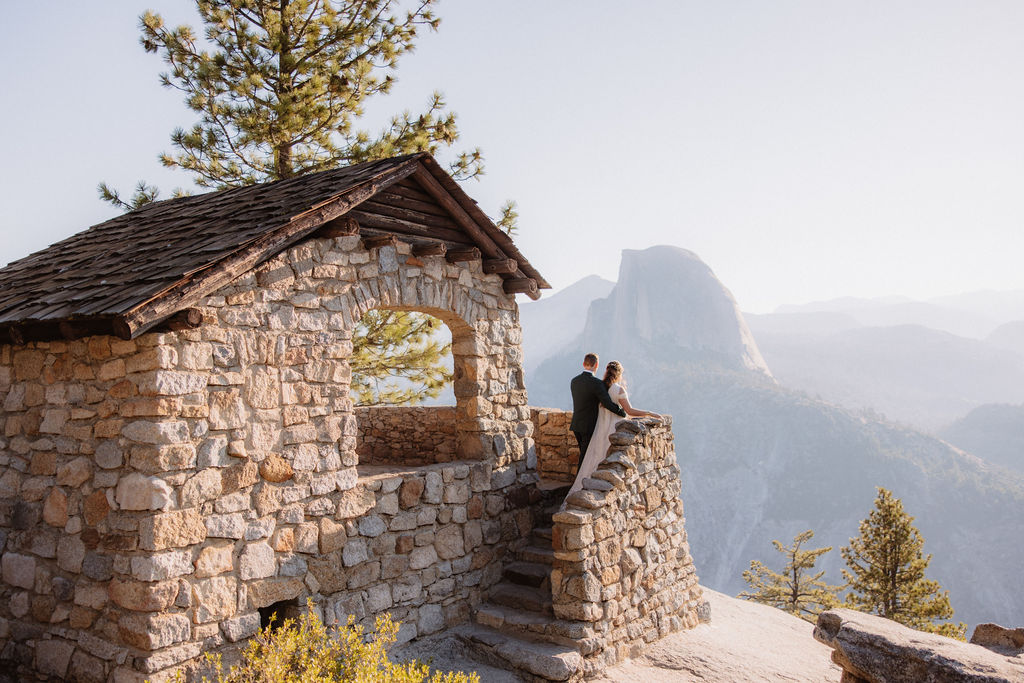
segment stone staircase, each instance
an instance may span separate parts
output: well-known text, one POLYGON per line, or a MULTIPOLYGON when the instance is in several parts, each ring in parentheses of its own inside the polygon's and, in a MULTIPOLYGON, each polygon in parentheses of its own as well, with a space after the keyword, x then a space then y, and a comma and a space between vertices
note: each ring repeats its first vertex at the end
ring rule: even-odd
MULTIPOLYGON (((553 561, 551 516, 558 508, 557 503, 544 510, 525 547, 518 551, 515 560, 504 566, 503 579, 489 590, 489 601, 480 605, 474 612, 474 623, 461 628, 459 635, 482 659, 500 667, 513 669, 528 681, 580 681, 583 677, 583 659, 575 644, 582 635, 581 624, 554 619, 552 608, 550 577, 553 561)), ((562 496, 553 496, 559 503, 562 496)))

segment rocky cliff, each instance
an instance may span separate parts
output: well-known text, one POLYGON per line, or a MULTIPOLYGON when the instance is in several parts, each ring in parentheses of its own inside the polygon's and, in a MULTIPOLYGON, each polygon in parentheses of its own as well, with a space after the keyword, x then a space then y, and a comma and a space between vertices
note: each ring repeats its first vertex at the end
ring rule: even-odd
POLYGON ((769 371, 733 297, 695 253, 677 247, 657 246, 642 250, 624 250, 617 283, 607 298, 594 301, 589 309, 581 341, 582 347, 595 350, 606 359, 635 355, 640 348, 659 356, 715 363, 725 368, 751 371, 770 377, 769 371))

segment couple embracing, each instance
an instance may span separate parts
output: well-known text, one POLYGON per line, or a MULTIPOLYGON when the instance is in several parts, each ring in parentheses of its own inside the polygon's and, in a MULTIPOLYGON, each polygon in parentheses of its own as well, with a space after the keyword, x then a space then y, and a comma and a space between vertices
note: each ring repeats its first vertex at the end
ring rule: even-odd
POLYGON ((617 361, 608 363, 603 380, 595 376, 599 360, 597 354, 589 353, 584 357, 582 373, 572 379, 570 385, 573 401, 573 414, 570 428, 579 444, 580 462, 577 475, 570 490, 570 494, 582 488, 582 482, 592 474, 607 454, 610 443, 609 438, 619 420, 628 417, 649 417, 660 418, 658 414, 634 408, 630 405, 624 386, 622 365, 617 361))

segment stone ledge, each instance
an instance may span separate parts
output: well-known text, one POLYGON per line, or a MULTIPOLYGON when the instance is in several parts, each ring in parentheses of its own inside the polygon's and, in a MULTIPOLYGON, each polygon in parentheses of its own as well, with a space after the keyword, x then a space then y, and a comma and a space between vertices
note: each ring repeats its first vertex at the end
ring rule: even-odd
POLYGON ((820 614, 813 634, 815 639, 833 649, 832 660, 844 670, 843 681, 851 683, 917 683, 921 681, 942 681, 946 683, 1004 683, 1024 680, 1024 658, 1004 656, 981 647, 938 635, 914 630, 891 620, 846 609, 833 609, 820 614))

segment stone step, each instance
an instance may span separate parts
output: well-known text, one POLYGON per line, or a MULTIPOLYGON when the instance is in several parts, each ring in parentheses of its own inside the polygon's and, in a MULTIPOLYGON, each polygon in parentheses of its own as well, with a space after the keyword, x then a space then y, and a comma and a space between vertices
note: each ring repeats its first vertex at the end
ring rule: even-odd
POLYGON ((549 586, 549 580, 552 567, 548 564, 520 561, 506 564, 503 572, 504 578, 511 583, 540 588, 549 586))
POLYGON ((535 545, 528 546, 518 551, 517 556, 520 561, 549 565, 553 565, 554 559, 554 552, 549 543, 548 546, 544 547, 535 545))
POLYGON ((565 493, 569 492, 567 487, 565 491, 560 497, 559 495, 557 502, 544 508, 537 519, 538 526, 549 526, 553 523, 552 519, 554 514, 561 510, 561 504, 565 497, 565 493))
POLYGON ((550 589, 544 589, 514 584, 506 582, 501 582, 490 588, 489 598, 492 603, 548 615, 553 614, 550 589))
POLYGON ((534 527, 532 531, 533 536, 536 540, 541 541, 540 545, 545 545, 550 546, 551 544, 553 531, 551 527, 534 527))
POLYGON ((590 635, 588 623, 560 620, 552 616, 487 602, 480 605, 473 610, 473 618, 476 623, 518 637, 566 645, 579 649, 579 643, 590 635))
POLYGON ((482 658, 495 666, 519 673, 529 682, 554 681, 572 683, 582 682, 584 664, 582 656, 572 647, 520 638, 477 624, 466 624, 453 629, 457 636, 482 658))

